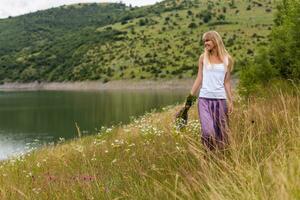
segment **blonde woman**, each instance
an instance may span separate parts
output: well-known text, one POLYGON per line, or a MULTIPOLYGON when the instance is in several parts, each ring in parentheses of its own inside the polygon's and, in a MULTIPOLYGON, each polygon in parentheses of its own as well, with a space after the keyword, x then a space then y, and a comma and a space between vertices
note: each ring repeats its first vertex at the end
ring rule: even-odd
POLYGON ((198 74, 186 102, 185 106, 181 111, 187 111, 195 100, 195 95, 198 100, 198 113, 201 125, 202 132, 201 139, 203 145, 210 149, 224 149, 229 142, 228 138, 229 128, 229 116, 233 111, 233 104, 231 86, 231 78, 230 74, 233 68, 233 60, 227 51, 219 34, 215 31, 209 31, 204 33, 202 38, 204 45, 204 53, 199 57, 198 74), (196 91, 200 91, 198 97, 196 95, 196 91))

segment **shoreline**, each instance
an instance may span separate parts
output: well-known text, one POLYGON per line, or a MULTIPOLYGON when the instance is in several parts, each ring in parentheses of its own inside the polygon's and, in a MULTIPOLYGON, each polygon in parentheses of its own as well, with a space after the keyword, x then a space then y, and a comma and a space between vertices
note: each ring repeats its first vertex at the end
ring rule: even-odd
MULTIPOLYGON (((41 90, 97 90, 143 90, 148 89, 152 90, 163 89, 181 90, 186 89, 191 89, 196 78, 186 78, 184 79, 148 80, 113 80, 106 83, 99 81, 93 81, 71 82, 40 82, 20 83, 16 82, 12 83, 5 83, 0 85, 0 91, 9 91, 28 90, 32 91, 41 90)), ((238 83, 238 79, 233 77, 232 83, 234 89, 238 83)))
POLYGON ((113 80, 106 83, 99 81, 93 81, 71 82, 42 82, 20 83, 17 82, 13 83, 5 83, 0 85, 0 91, 6 91, 29 90, 132 90, 155 89, 186 89, 191 88, 194 82, 194 79, 170 79, 168 80, 113 80))

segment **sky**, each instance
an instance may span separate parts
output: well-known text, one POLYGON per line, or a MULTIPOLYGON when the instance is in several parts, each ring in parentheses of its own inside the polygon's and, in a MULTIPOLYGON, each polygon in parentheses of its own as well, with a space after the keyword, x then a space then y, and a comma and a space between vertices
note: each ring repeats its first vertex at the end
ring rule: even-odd
MULTIPOLYGON (((120 2, 120 0, 0 0, 0 18, 6 18, 9 16, 16 16, 39 10, 43 10, 46 9, 63 5, 65 5, 77 3, 82 3, 103 2, 120 2)), ((133 6, 140 6, 153 4, 162 0, 122 0, 122 2, 128 5, 130 4, 133 6)))

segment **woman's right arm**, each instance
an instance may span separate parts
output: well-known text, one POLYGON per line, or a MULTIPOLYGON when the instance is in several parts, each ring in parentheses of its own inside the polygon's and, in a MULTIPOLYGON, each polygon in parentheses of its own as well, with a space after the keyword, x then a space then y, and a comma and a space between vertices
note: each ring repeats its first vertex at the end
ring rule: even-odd
POLYGON ((191 96, 190 95, 195 96, 191 98, 194 98, 196 95, 196 93, 199 89, 200 85, 202 85, 202 81, 203 61, 203 54, 202 54, 199 59, 198 68, 198 74, 196 79, 193 85, 189 95, 187 98, 185 103, 184 107, 180 108, 182 109, 178 111, 176 115, 176 118, 180 117, 185 110, 191 107, 192 106, 187 104, 193 104, 192 102, 188 103, 191 96))
POLYGON ((198 68, 198 72, 197 77, 194 83, 190 92, 191 95, 195 96, 197 91, 199 90, 202 85, 203 69, 203 59, 204 55, 202 53, 199 59, 198 68))

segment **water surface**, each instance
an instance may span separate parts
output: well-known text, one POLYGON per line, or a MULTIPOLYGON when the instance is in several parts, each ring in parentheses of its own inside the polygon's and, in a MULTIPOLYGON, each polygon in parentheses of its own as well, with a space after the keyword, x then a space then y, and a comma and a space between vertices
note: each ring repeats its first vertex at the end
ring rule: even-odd
POLYGON ((159 109, 167 105, 183 102, 188 90, 155 90, 141 91, 143 90, 129 91, 116 90, 106 91, 8 91, 0 91, 0 159, 5 159, 13 155, 18 155, 44 144, 56 142, 61 138, 69 139, 77 136, 77 131, 75 125, 76 122, 82 131, 83 135, 96 133, 96 129, 100 129, 101 126, 109 126, 117 124, 121 122, 125 124, 130 121, 131 116, 139 116, 154 109, 159 109))

